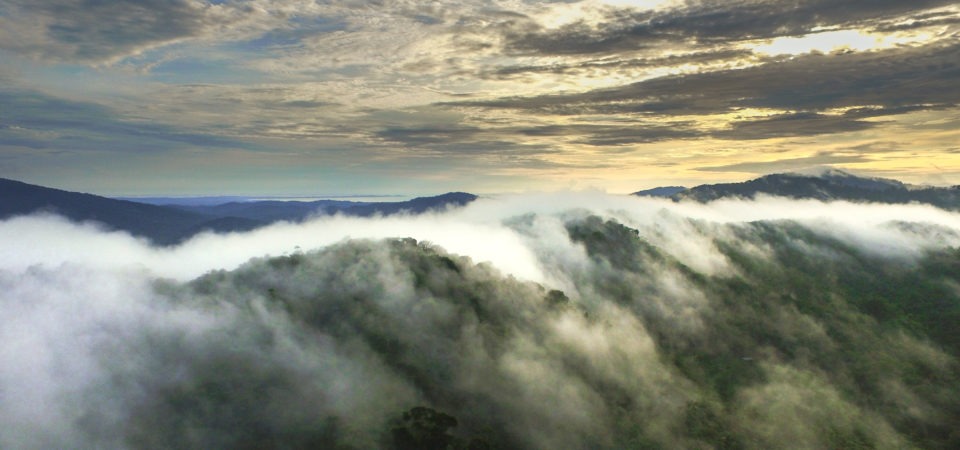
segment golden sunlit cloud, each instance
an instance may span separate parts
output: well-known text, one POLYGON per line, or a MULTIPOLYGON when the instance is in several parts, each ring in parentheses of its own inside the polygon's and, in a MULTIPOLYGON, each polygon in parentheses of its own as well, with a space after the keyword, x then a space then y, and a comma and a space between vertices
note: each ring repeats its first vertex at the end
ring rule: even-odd
POLYGON ((758 45, 752 43, 747 45, 756 53, 769 56, 785 55, 798 55, 815 52, 828 53, 843 51, 874 51, 894 48, 900 46, 907 46, 920 45, 933 39, 933 33, 873 33, 862 30, 837 30, 820 32, 797 37, 783 37, 767 40, 763 43, 758 45))
POLYGON ((937 183, 955 183, 960 173, 956 134, 960 100, 955 62, 960 60, 960 12, 955 1, 896 2, 660 0, 464 0, 445 2, 319 2, 308 0, 158 2, 141 9, 133 2, 101 2, 83 9, 76 0, 0 0, 0 175, 47 185, 69 179, 75 189, 125 194, 159 185, 203 161, 220 164, 216 177, 197 175, 176 192, 258 191, 308 196, 316 191, 371 192, 370 183, 393 192, 419 195, 451 190, 502 191, 505 186, 537 188, 578 183, 627 193, 649 184, 691 184, 740 179, 745 175, 825 163, 885 173, 918 182, 937 169, 937 183), (108 184, 92 175, 121 162, 128 168, 127 181, 108 184), (307 191, 295 181, 313 177, 307 191))

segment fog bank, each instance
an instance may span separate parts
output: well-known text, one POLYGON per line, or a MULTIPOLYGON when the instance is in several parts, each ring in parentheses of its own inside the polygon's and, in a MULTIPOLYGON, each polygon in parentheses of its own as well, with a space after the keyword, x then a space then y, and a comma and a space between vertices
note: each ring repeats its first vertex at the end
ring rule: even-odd
POLYGON ((949 448, 960 441, 952 426, 960 419, 960 335, 955 324, 960 315, 960 215, 921 205, 871 205, 762 198, 698 204, 580 192, 483 198, 464 208, 441 213, 370 218, 320 217, 300 224, 280 223, 248 233, 198 235, 177 247, 159 248, 129 236, 43 214, 0 221, 0 448, 400 448, 429 434, 402 414, 420 405, 456 418, 458 426, 430 429, 451 448, 904 448, 949 448))

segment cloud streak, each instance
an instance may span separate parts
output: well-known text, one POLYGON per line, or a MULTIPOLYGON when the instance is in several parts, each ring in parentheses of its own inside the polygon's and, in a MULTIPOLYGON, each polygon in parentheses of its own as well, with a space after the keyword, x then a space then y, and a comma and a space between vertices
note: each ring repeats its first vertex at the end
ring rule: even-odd
MULTIPOLYGON (((661 220, 681 228, 694 225, 685 221, 705 221, 722 225, 758 221, 789 220, 824 228, 823 232, 850 235, 862 234, 867 230, 885 236, 886 246, 901 242, 920 243, 909 237, 890 239, 900 232, 888 226, 908 216, 916 222, 949 229, 960 228, 960 221, 955 214, 925 205, 891 205, 875 206, 840 201, 828 203, 767 198, 755 207, 746 200, 722 200, 703 205, 672 202, 668 200, 624 197, 583 192, 562 194, 510 195, 480 199, 459 210, 447 213, 370 219, 344 216, 319 217, 300 224, 282 222, 250 232, 225 234, 203 233, 178 246, 155 248, 145 241, 119 232, 104 233, 93 223, 77 226, 55 216, 44 215, 20 217, 1 222, 4 235, 24 237, 4 242, 2 268, 19 273, 37 265, 75 264, 110 270, 138 268, 158 276, 187 281, 212 270, 235 268, 252 258, 264 255, 284 255, 302 249, 323 247, 348 239, 379 239, 405 237, 429 241, 453 253, 467 256, 478 262, 488 262, 505 273, 530 281, 546 282, 537 254, 527 247, 536 243, 510 226, 511 219, 531 213, 548 217, 561 217, 586 205, 596 205, 589 211, 640 230, 641 237, 654 241, 666 239, 665 251, 683 247, 682 241, 690 236, 663 234, 661 220), (110 249, 111 258, 101 258, 97 249, 110 249)), ((695 267, 705 252, 673 253, 675 258, 695 267)), ((905 243, 897 249, 907 253, 921 250, 905 243)), ((557 247, 551 242, 539 242, 537 249, 557 247)))
POLYGON ((0 35, 0 47, 44 59, 89 62, 111 61, 139 53, 151 48, 206 34, 217 27, 229 23, 230 19, 219 14, 226 8, 190 1, 161 2, 149 0, 129 0, 108 3, 79 0, 66 0, 43 3, 15 1, 6 3, 2 11, 4 30, 0 35))
POLYGON ((780 2, 737 2, 703 1, 688 2, 682 6, 651 11, 637 11, 626 8, 605 10, 605 17, 591 24, 584 20, 576 21, 554 29, 544 29, 508 34, 508 47, 516 51, 537 54, 614 54, 627 50, 638 50, 691 39, 706 43, 805 35, 819 28, 869 26, 878 22, 912 15, 929 9, 950 6, 950 2, 936 0, 906 4, 891 2, 854 1, 840 5, 826 1, 813 0, 787 4, 780 2))

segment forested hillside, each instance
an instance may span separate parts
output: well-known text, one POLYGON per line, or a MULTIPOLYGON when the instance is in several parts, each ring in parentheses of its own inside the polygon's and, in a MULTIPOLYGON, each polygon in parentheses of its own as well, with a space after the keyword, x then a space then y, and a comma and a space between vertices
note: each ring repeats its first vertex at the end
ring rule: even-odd
MULTIPOLYGON (((859 247, 791 221, 766 221, 723 226, 693 222, 729 265, 693 268, 629 226, 593 215, 572 214, 564 217, 563 228, 583 259, 559 263, 571 285, 566 291, 520 280, 413 239, 349 241, 316 251, 253 260, 234 271, 215 271, 186 284, 156 280, 151 287, 172 324, 153 325, 110 346, 108 355, 129 357, 103 362, 111 376, 69 398, 83 411, 77 422, 86 445, 140 448, 471 448, 609 448, 915 448, 948 449, 960 445, 960 365, 960 251, 943 248, 908 257, 859 247)), ((538 218, 530 215, 513 223, 517 230, 532 226, 538 218)))

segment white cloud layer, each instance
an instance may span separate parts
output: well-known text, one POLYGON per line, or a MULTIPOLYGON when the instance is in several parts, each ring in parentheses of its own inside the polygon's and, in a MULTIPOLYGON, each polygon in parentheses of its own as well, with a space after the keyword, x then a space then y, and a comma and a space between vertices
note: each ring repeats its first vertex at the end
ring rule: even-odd
POLYGON ((722 256, 710 254, 711 240, 724 233, 723 226, 760 221, 794 221, 867 250, 889 255, 914 256, 926 249, 960 245, 960 214, 925 205, 890 205, 786 199, 762 196, 757 200, 722 200, 704 204, 602 194, 595 192, 562 192, 554 193, 511 195, 480 199, 462 209, 446 213, 368 218, 337 216, 318 217, 299 224, 281 222, 252 232, 224 234, 203 233, 178 246, 159 248, 120 232, 105 232, 94 224, 76 225, 56 216, 42 215, 15 218, 0 222, 0 236, 8 236, 0 245, 0 269, 16 273, 35 266, 53 268, 65 263, 107 270, 142 270, 151 275, 185 281, 217 269, 232 270, 253 257, 286 255, 297 250, 312 250, 349 239, 376 239, 409 237, 433 243, 453 253, 468 256, 476 262, 488 262, 504 273, 535 282, 546 282, 544 262, 539 260, 541 251, 558 252, 573 245, 550 229, 550 220, 589 214, 615 219, 640 231, 640 236, 657 244, 688 265, 712 274, 724 267, 722 256), (516 229, 512 219, 528 214, 539 216, 536 229, 516 229))
MULTIPOLYGON (((154 416, 180 420, 153 400, 192 376, 229 377, 225 371, 204 364, 237 364, 254 375, 291 383, 276 401, 291 412, 268 420, 295 423, 301 410, 338 417, 354 445, 376 446, 369 432, 409 405, 430 401, 422 386, 403 378, 403 370, 426 370, 420 375, 448 381, 451 391, 517 417, 502 427, 530 448, 555 448, 565 443, 613 445, 608 395, 625 395, 639 414, 655 411, 644 424, 646 434, 682 447, 692 443, 670 435, 690 404, 705 395, 663 361, 649 318, 668 324, 657 332, 674 334, 702 346, 725 344, 701 341, 707 321, 721 310, 682 271, 654 258, 634 272, 592 259, 565 227, 596 215, 637 229, 641 238, 699 274, 736 277, 738 270, 717 247, 730 244, 763 260, 771 251, 749 238, 751 222, 794 223, 883 258, 909 262, 929 250, 960 246, 960 214, 920 205, 876 205, 761 198, 755 201, 725 200, 704 205, 581 192, 483 198, 459 210, 411 217, 319 217, 301 224, 281 223, 248 233, 199 235, 177 247, 157 248, 123 234, 46 215, 14 218, 0 224, 0 448, 50 448, 79 443, 122 449, 151 436, 155 428, 182 426, 172 422, 154 423, 154 416), (418 297, 413 273, 376 241, 350 246, 344 240, 413 237, 484 264, 460 268, 462 276, 482 278, 486 265, 518 280, 501 281, 489 307, 493 323, 460 322, 456 307, 438 298, 418 297), (330 299, 329 306, 291 303, 283 311, 243 283, 268 286, 276 275, 261 261, 225 285, 213 274, 186 295, 179 285, 211 271, 235 269, 254 257, 298 254, 328 246, 333 252, 316 254, 295 286, 283 281, 268 292, 294 299, 329 289, 348 300, 374 293, 383 323, 351 314, 351 301, 330 299), (373 333, 400 333, 389 338, 421 350, 398 366, 342 326, 373 326, 373 333), (533 281, 562 291, 591 316, 574 309, 546 309, 538 301, 544 293, 521 281, 533 281), (643 295, 611 301, 605 284, 622 282, 643 295), (301 327, 326 320, 344 324, 306 331, 301 327), (497 313, 509 318, 506 332, 496 330, 497 313), (325 320, 326 308, 344 316, 325 320), (528 430, 565 430, 556 434, 528 430)), ((820 408, 770 424, 781 408, 796 409, 807 399, 824 399, 848 412, 841 429, 870 426, 888 442, 903 442, 886 420, 848 401, 820 372, 770 358, 763 369, 772 381, 744 391, 739 417, 769 440, 781 428, 810 437, 810 427, 836 415, 820 408)), ((834 345, 816 320, 785 307, 771 314, 789 336, 834 345)), ((899 335, 888 338, 915 359, 949 372, 951 358, 924 343, 899 335)), ((929 407, 902 387, 896 401, 929 407)), ((235 379, 231 389, 256 389, 235 379)), ((422 283, 443 285, 444 279, 430 278, 422 283)), ((813 433, 810 445, 824 443, 813 433)), ((811 254, 825 249, 805 248, 811 254)))

